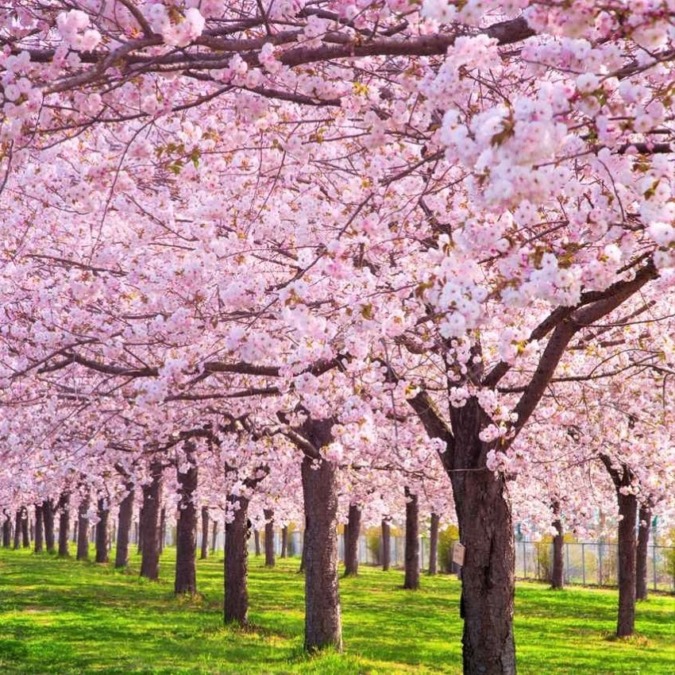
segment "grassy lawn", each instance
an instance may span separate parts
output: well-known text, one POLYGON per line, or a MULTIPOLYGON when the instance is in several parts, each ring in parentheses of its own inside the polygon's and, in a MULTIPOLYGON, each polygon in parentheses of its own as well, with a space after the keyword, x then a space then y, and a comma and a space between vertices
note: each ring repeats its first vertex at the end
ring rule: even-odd
MULTIPOLYGON (((452 577, 423 578, 423 591, 402 591, 402 573, 365 568, 358 579, 341 580, 346 654, 325 654, 309 659, 302 654, 303 608, 303 578, 297 574, 298 559, 284 561, 274 570, 265 569, 257 558, 250 561, 250 618, 254 627, 246 631, 224 628, 221 623, 222 581, 222 556, 198 563, 198 580, 202 595, 196 599, 173 598, 173 551, 164 553, 161 582, 153 583, 137 578, 138 560, 133 560, 131 573, 118 572, 108 567, 17 551, 0 550, 0 673, 322 673, 458 673, 461 669, 461 622, 458 615, 459 583, 452 577)), ((616 613, 616 591, 578 589, 552 593, 542 584, 526 583, 517 587, 516 634, 519 673, 675 673, 675 597, 653 597, 638 606, 636 638, 625 642, 611 639, 616 613)))

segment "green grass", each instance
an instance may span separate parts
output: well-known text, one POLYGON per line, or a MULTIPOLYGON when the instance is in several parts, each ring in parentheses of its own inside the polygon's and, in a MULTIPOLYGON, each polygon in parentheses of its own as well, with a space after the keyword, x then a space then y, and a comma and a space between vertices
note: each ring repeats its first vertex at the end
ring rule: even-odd
MULTIPOLYGON (((298 559, 283 561, 274 571, 263 568, 260 560, 251 557, 250 576, 251 629, 241 630, 222 627, 220 608, 222 600, 222 556, 198 564, 198 581, 202 595, 193 599, 172 597, 173 551, 164 553, 161 581, 154 583, 137 578, 138 559, 133 560, 131 573, 117 572, 111 568, 22 551, 0 551, 0 673, 322 673, 459 673, 461 665, 461 622, 458 615, 459 584, 453 577, 424 578, 421 592, 402 591, 402 572, 363 569, 360 578, 341 580, 346 652, 307 657, 302 652, 303 610, 303 578, 297 574, 298 559)), ((527 583, 517 587, 516 638, 520 673, 675 673, 675 597, 653 597, 638 606, 637 637, 628 641, 612 640, 616 611, 616 591, 576 589, 554 593, 541 584, 527 583)))

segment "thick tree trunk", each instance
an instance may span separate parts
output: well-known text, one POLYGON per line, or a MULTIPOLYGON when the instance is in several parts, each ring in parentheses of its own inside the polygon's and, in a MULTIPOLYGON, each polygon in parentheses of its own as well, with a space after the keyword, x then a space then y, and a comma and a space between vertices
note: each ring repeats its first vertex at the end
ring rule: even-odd
POLYGON ((163 553, 166 540, 167 524, 166 512, 166 508, 162 506, 160 514, 159 537, 159 551, 160 555, 163 553))
POLYGON ((96 528, 96 563, 109 563, 108 547, 109 541, 108 537, 109 517, 110 512, 108 503, 106 499, 100 498, 98 501, 98 513, 99 521, 96 528))
POLYGON ((61 557, 69 557, 69 541, 70 519, 70 494, 66 492, 61 494, 58 505, 59 517, 59 528, 58 551, 58 555, 61 557))
POLYGON ((21 522, 22 544, 22 548, 30 548, 29 523, 29 515, 28 511, 26 507, 21 507, 21 522))
POLYGON ((178 516, 176 530, 176 558, 175 581, 174 589, 176 594, 195 594, 197 590, 196 578, 197 520, 197 509, 195 505, 195 494, 198 484, 198 469, 194 461, 193 453, 186 448, 186 457, 190 468, 185 472, 177 471, 177 478, 179 489, 178 516))
POLYGON ((139 510, 139 517, 137 523, 137 534, 138 532, 137 541, 137 554, 140 555, 142 554, 143 544, 143 529, 142 524, 144 521, 144 516, 143 507, 141 503, 141 507, 139 510))
POLYGON ((142 542, 142 556, 140 576, 156 581, 159 577, 160 540, 160 510, 162 487, 162 465, 160 461, 154 460, 150 466, 151 482, 143 486, 143 512, 140 527, 142 542))
POLYGON ((625 637, 633 635, 634 631, 636 595, 636 544, 635 527, 638 510, 637 497, 633 494, 622 494, 617 491, 621 519, 619 523, 618 539, 619 559, 618 575, 619 593, 619 609, 617 631, 617 637, 625 637))
POLYGON ((261 553, 260 534, 258 530, 254 530, 254 546, 255 556, 258 557, 262 554, 261 553))
POLYGON ((248 562, 248 539, 249 533, 248 510, 249 500, 242 496, 229 495, 228 499, 232 512, 232 522, 226 522, 225 529, 225 536, 224 619, 225 623, 235 623, 241 625, 246 625, 248 618, 248 599, 247 584, 248 562))
POLYGON ((128 482, 125 486, 127 493, 119 506, 116 549, 115 568, 124 568, 128 566, 129 558, 129 547, 131 527, 133 518, 133 510, 135 495, 134 482, 128 482))
POLYGON ((89 536, 88 538, 89 528, 88 513, 90 506, 90 498, 88 493, 81 500, 78 510, 78 524, 77 549, 76 560, 88 560, 89 556, 89 536))
POLYGON ((391 541, 391 530, 390 519, 387 517, 382 519, 381 528, 381 562, 383 571, 387 571, 390 569, 391 555, 390 543, 391 541))
POLYGON ((55 553, 55 542, 54 519, 55 508, 52 499, 43 500, 42 506, 45 546, 48 553, 55 553))
POLYGON ((648 596, 648 585, 647 581, 648 571, 648 548, 652 515, 652 510, 650 506, 646 505, 640 505, 639 514, 639 523, 637 549, 636 570, 636 601, 646 600, 648 596))
POLYGON ((281 547, 280 558, 286 558, 288 554, 288 526, 284 526, 281 531, 281 547))
POLYGON ((265 559, 265 567, 275 567, 275 543, 274 520, 274 511, 271 509, 264 509, 265 525, 264 539, 265 559))
POLYGON ((563 589, 564 585, 564 567, 563 560, 564 542, 562 522, 559 516, 560 510, 559 502, 554 502, 553 507, 553 512, 556 517, 553 522, 553 526, 556 532, 553 538, 553 560, 551 576, 551 585, 552 589, 563 589))
POLYGON ((208 507, 204 506, 201 510, 201 525, 202 529, 201 544, 200 559, 207 559, 209 552, 209 512, 208 507))
POLYGON ((212 554, 216 552, 217 543, 218 527, 218 522, 216 519, 212 519, 212 523, 213 523, 212 527, 211 550, 212 554))
POLYGON ((431 513, 430 534, 429 563, 428 573, 433 576, 437 574, 438 568, 438 544, 440 520, 440 516, 435 513, 431 513))
POLYGON ((35 504, 35 525, 34 548, 34 553, 42 553, 44 549, 44 527, 43 508, 41 504, 35 504))
MULTIPOLYGON (((342 632, 338 580, 337 495, 337 469, 333 464, 323 459, 304 457, 302 464, 302 485, 307 528, 305 534, 304 548, 306 552, 305 559, 305 649, 310 652, 329 646, 342 650, 342 632)), ((318 448, 323 443, 315 443, 318 448)))
POLYGON ((15 518, 14 533, 13 546, 14 550, 20 549, 21 545, 22 519, 22 509, 20 508, 15 511, 15 518))
POLYGON ((12 541, 11 540, 12 531, 11 516, 5 511, 3 511, 4 518, 3 525, 2 535, 3 539, 3 548, 11 548, 12 541))
POLYGON ((420 584, 419 541, 419 503, 417 495, 412 493, 406 486, 405 490, 406 502, 405 543, 405 568, 404 589, 415 590, 419 588, 420 584))
POLYGON ((354 576, 358 575, 358 543, 360 534, 362 510, 359 504, 349 504, 348 521, 345 531, 345 569, 344 576, 354 576))

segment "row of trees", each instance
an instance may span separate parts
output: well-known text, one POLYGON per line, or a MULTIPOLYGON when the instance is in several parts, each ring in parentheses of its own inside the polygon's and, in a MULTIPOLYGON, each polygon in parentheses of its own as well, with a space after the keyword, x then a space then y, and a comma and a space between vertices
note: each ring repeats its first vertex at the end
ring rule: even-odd
MULTIPOLYGON (((251 497, 262 485, 283 517, 305 523, 306 648, 341 645, 336 522, 349 505, 376 502, 380 518, 393 512, 392 499, 411 509, 417 495, 439 516, 454 507, 465 555, 462 579, 464 667, 467 673, 515 673, 513 507, 555 527, 583 528, 595 503, 605 502, 609 474, 621 520, 621 635, 633 630, 635 527, 639 507, 669 515, 674 456, 669 388, 674 349, 670 301, 675 268, 671 107, 673 16, 668 3, 596 3, 399 2, 244 3, 116 0, 18 1, 0 13, 2 51, 2 303, 0 318, 2 501, 11 509, 84 491, 117 504, 136 487, 156 496, 143 519, 157 532, 160 474, 168 462, 176 467, 183 537, 194 531, 197 474, 211 486, 207 503, 224 509, 229 542, 243 541, 251 497)), ((232 544, 226 574, 245 574, 244 547, 232 544)))

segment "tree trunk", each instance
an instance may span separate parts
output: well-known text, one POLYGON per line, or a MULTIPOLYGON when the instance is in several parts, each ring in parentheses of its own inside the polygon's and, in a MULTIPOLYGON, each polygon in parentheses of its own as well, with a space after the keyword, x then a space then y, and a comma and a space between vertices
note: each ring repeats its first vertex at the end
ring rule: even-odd
POLYGON ((21 508, 21 523, 22 545, 23 548, 30 548, 29 523, 29 516, 27 508, 25 506, 21 508))
POLYGON ((218 522, 216 519, 212 519, 212 530, 211 549, 212 553, 216 552, 217 543, 218 527, 218 522))
POLYGON ((303 532, 302 548, 301 555, 301 560, 299 569, 298 573, 304 574, 306 566, 306 540, 308 525, 307 515, 305 515, 305 524, 303 532))
POLYGON ((90 498, 88 493, 81 500, 78 511, 78 525, 77 548, 76 560, 88 560, 89 554, 89 541, 88 532, 89 528, 88 513, 90 506, 90 498))
POLYGON ((140 555, 142 554, 143 544, 143 529, 142 524, 144 521, 144 513, 142 503, 139 512, 139 516, 137 524, 137 531, 138 535, 137 540, 137 554, 140 555))
POLYGON ((391 527, 389 517, 382 518, 381 529, 381 562, 383 571, 389 571, 390 567, 391 555, 390 545, 391 537, 391 527))
POLYGON ((197 590, 196 580, 197 520, 197 509, 194 501, 198 483, 198 469, 194 459, 194 453, 186 446, 186 457, 189 467, 186 472, 177 471, 178 491, 179 496, 178 507, 178 516, 176 528, 176 545, 175 594, 195 594, 197 590))
MULTIPOLYGON (((342 650, 342 634, 338 579, 337 498, 337 469, 332 463, 323 459, 314 459, 305 456, 302 463, 302 485, 307 527, 304 540, 305 558, 305 649, 311 652, 330 646, 342 650)), ((324 444, 315 444, 318 448, 324 444)))
POLYGON ((261 555, 260 534, 258 530, 254 530, 254 544, 255 556, 257 557, 261 555))
POLYGON ((249 500, 242 496, 229 495, 228 499, 232 514, 232 521, 225 524, 225 536, 224 619, 225 623, 235 623, 241 625, 246 625, 248 618, 248 600, 247 583, 248 561, 248 539, 249 533, 248 510, 249 500))
POLYGON ((11 542, 12 536, 11 521, 11 517, 6 511, 2 511, 5 519, 3 522, 3 548, 11 548, 12 540, 11 542))
POLYGON ((162 465, 160 461, 153 460, 150 467, 151 482, 143 486, 143 512, 140 527, 142 542, 142 556, 140 576, 156 581, 159 577, 160 540, 160 510, 162 486, 162 465))
POLYGON ((166 539, 167 523, 166 512, 166 508, 162 506, 160 514, 159 537, 159 552, 160 556, 163 553, 166 539))
POLYGON ((633 494, 622 494, 617 491, 621 519, 619 523, 618 540, 619 565, 618 570, 619 598, 619 609, 617 631, 617 637, 626 637, 634 634, 636 591, 636 547, 635 526, 638 510, 637 497, 633 494))
POLYGON ((42 553, 44 548, 44 541, 43 508, 41 504, 35 504, 35 526, 34 549, 34 553, 42 553))
POLYGON ((559 502, 555 501, 553 505, 553 512, 556 517, 553 523, 556 533, 553 539, 553 562, 551 576, 551 588, 559 590, 564 588, 564 569, 563 558, 564 542, 562 522, 559 516, 560 512, 559 502))
POLYGON ((123 568, 128 566, 129 556, 129 546, 130 534, 133 517, 133 510, 135 495, 134 482, 127 482, 125 486, 127 493, 119 506, 117 536, 116 554, 115 563, 115 568, 123 568))
POLYGON ((69 557, 69 541, 70 519, 70 496, 68 492, 63 492, 60 497, 58 506, 59 514, 59 528, 58 551, 58 555, 61 557, 69 557))
POLYGON ((419 504, 417 495, 412 493, 406 486, 405 490, 406 502, 405 543, 405 568, 404 589, 415 590, 419 588, 420 584, 419 543, 419 504))
POLYGON ((284 526, 281 531, 281 547, 280 558, 286 558, 288 554, 288 526, 284 526))
POLYGON ((109 563, 108 545, 109 541, 108 537, 109 517, 109 506, 106 499, 100 498, 98 501, 98 513, 99 521, 96 528, 96 563, 109 563))
POLYGON ((275 543, 274 520, 274 511, 271 509, 264 509, 265 525, 264 539, 265 559, 265 567, 275 567, 275 543))
POLYGON ((648 596, 648 585, 647 581, 648 563, 648 548, 652 516, 652 508, 648 505, 640 505, 639 514, 639 523, 637 549, 636 570, 636 600, 646 600, 648 596))
POLYGON ((22 529, 21 522, 22 512, 21 508, 16 510, 15 515, 14 535, 13 546, 14 550, 18 550, 21 546, 21 533, 22 529))
POLYGON ((428 573, 432 576, 437 574, 438 568, 438 544, 440 520, 440 516, 435 513, 431 513, 430 534, 429 564, 428 573))
POLYGON ((201 545, 200 559, 207 559, 209 551, 209 512, 208 507, 204 506, 201 510, 201 524, 202 528, 201 545))
POLYGON ((349 504, 348 521, 345 531, 345 576, 354 576, 358 575, 358 543, 360 534, 362 510, 359 504, 349 504))
POLYGON ((53 502, 51 499, 43 500, 42 506, 44 535, 46 549, 48 553, 55 553, 54 514, 55 511, 53 502))

